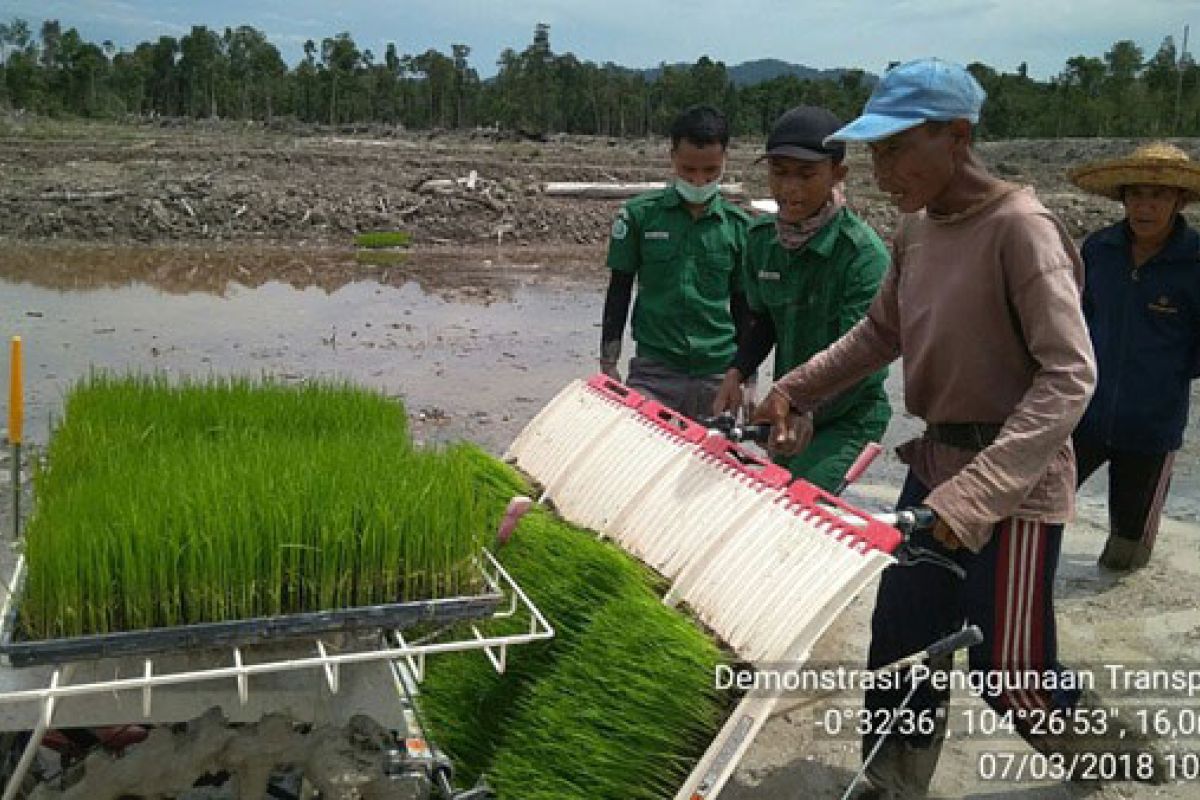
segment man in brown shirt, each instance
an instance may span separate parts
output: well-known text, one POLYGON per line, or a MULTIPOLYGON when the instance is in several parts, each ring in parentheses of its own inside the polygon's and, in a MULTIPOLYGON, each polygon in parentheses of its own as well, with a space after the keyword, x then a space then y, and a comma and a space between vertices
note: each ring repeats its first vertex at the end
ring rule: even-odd
MULTIPOLYGON (((983 698, 1042 752, 1103 748, 1071 736, 1041 736, 1049 714, 1070 715, 1081 693, 1061 688, 1071 677, 1057 661, 1052 590, 1063 526, 1073 513, 1075 464, 1069 436, 1095 387, 1094 359, 1080 307, 1082 263, 1065 229, 1031 192, 993 177, 972 149, 972 123, 977 123, 985 92, 965 69, 933 58, 897 65, 883 77, 860 117, 829 138, 869 143, 877 182, 903 213, 893 244, 893 263, 866 317, 838 341, 778 381, 755 415, 773 423, 773 445, 785 451, 802 446, 807 434, 805 416, 818 404, 902 355, 906 410, 927 421, 925 435, 898 448, 910 471, 897 506, 928 505, 939 519, 931 534, 915 533, 914 542, 958 563, 965 577, 933 564, 897 565, 883 573, 873 619, 868 667, 876 668, 916 651, 967 623, 980 625, 986 641, 970 651, 970 669, 1003 685, 983 698), (1034 671, 1042 679, 1011 688, 1007 683, 1034 671)), ((909 705, 916 717, 937 720, 932 735, 888 735, 867 770, 868 779, 886 796, 925 796, 944 737, 944 709, 949 693, 922 684, 909 705)), ((866 707, 876 713, 900 706, 908 686, 866 693, 866 707)), ((880 738, 875 730, 864 738, 866 755, 880 738)))

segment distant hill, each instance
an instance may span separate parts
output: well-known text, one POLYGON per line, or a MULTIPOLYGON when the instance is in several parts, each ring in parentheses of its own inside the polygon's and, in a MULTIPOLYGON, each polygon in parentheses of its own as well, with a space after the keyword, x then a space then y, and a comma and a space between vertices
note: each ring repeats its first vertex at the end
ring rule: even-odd
MULTIPOLYGON (((837 80, 850 70, 844 68, 820 69, 769 58, 745 62, 732 66, 727 66, 727 72, 735 86, 742 87, 754 85, 785 75, 792 75, 802 80, 837 80)), ((661 66, 639 71, 649 80, 655 80, 661 72, 661 66)), ((865 72, 865 84, 872 85, 876 82, 877 76, 865 72)), ((693 65, 685 63, 669 65, 669 66, 686 68, 693 65)))

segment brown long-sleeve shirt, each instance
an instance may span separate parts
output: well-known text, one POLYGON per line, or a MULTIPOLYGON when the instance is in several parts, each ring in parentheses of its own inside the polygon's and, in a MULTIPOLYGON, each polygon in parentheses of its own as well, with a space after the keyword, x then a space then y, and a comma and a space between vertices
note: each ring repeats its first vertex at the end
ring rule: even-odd
POLYGON ((893 263, 866 317, 836 343, 781 379, 775 387, 803 412, 902 355, 906 410, 930 423, 995 423, 1003 426, 994 442, 978 454, 922 438, 908 442, 897 451, 932 491, 926 501, 971 549, 978 551, 987 543, 995 523, 1012 516, 1047 522, 1068 522, 1074 508, 1075 466, 1069 435, 1086 407, 1095 383, 1094 359, 1080 305, 1083 270, 1079 255, 1064 227, 1028 190, 1010 186, 967 212, 944 219, 923 213, 902 217, 893 247, 893 263))

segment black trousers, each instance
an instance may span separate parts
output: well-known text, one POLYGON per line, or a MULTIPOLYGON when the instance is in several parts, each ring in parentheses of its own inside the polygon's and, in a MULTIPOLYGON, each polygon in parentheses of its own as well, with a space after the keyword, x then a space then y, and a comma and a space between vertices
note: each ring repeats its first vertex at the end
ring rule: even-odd
MULTIPOLYGON (((928 533, 914 533, 913 542, 955 561, 966 573, 965 580, 936 565, 889 566, 883 573, 873 615, 868 667, 873 670, 919 650, 968 623, 980 626, 985 641, 969 650, 969 668, 981 674, 997 673, 997 677, 1066 672, 1058 660, 1053 588, 1062 539, 1063 525, 1009 518, 996 524, 992 538, 978 554, 964 548, 948 551, 928 533)), ((990 684, 982 698, 1001 715, 1011 711, 1017 731, 1036 747, 1045 748, 1028 729, 1028 722, 1051 712, 1073 709, 1079 693, 1059 688, 1049 681, 1039 685, 1019 685, 1016 677, 990 684)), ((897 708, 912 684, 906 677, 901 686, 866 691, 864 704, 874 718, 879 711, 897 708)), ((909 701, 915 719, 938 714, 950 697, 923 682, 909 701)), ((896 508, 920 504, 929 491, 910 471, 896 508)), ((917 732, 892 736, 922 748, 937 744, 932 736, 917 732)), ((871 729, 863 738, 864 754, 872 747, 879 731, 871 729)))
POLYGON ((1073 441, 1076 454, 1078 475, 1077 485, 1081 486, 1101 466, 1108 462, 1109 487, 1108 498, 1111 535, 1127 540, 1140 542, 1152 550, 1159 528, 1162 510, 1169 488, 1175 453, 1141 453, 1117 450, 1100 443, 1076 436, 1073 441))

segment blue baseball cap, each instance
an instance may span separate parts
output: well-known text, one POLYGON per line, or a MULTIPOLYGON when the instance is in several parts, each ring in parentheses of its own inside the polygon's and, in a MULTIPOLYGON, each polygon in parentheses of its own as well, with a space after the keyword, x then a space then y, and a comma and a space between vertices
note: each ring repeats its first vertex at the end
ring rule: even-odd
POLYGON ((927 121, 946 121, 963 118, 977 124, 986 93, 974 77, 963 66, 933 58, 925 58, 897 65, 885 73, 868 100, 862 115, 829 136, 825 141, 851 141, 874 142, 915 127, 927 121))

